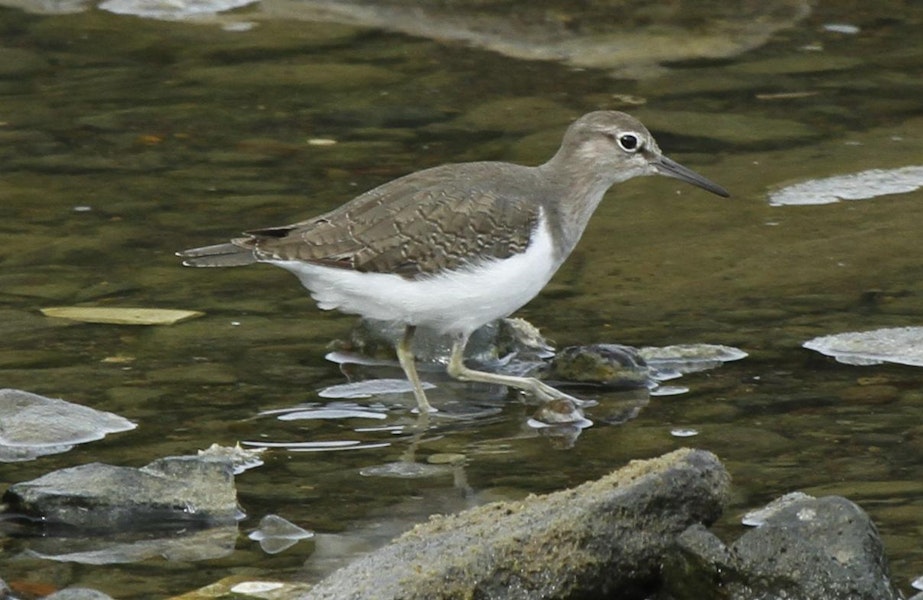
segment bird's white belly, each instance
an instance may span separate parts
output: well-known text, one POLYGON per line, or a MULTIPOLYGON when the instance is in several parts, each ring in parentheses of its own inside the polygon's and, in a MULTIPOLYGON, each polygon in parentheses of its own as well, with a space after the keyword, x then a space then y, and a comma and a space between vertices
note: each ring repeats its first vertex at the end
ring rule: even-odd
POLYGON ((265 261, 293 272, 309 291, 321 309, 330 310, 334 309, 372 319, 427 326, 444 333, 470 333, 487 322, 510 315, 538 294, 559 266, 555 258, 551 236, 542 219, 525 252, 505 259, 496 259, 416 280, 410 280, 394 274, 360 272, 295 261, 265 261))

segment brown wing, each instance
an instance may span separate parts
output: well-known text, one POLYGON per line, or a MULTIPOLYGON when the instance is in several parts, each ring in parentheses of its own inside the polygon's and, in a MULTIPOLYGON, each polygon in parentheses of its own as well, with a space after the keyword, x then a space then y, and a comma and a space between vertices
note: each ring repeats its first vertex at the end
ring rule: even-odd
POLYGON ((236 245, 253 250, 259 259, 300 260, 366 272, 392 272, 411 278, 457 267, 484 257, 506 258, 525 249, 537 222, 539 212, 537 203, 522 194, 523 180, 531 175, 529 168, 500 163, 467 163, 439 167, 415 173, 380 186, 329 213, 288 226, 246 232, 249 237, 233 240, 236 245))

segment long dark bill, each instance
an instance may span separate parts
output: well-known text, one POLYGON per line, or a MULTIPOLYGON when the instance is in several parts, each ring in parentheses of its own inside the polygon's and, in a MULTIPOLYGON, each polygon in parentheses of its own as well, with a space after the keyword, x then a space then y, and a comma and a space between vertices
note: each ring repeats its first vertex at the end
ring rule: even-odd
POLYGON ((717 195, 724 197, 730 197, 729 192, 722 187, 688 168, 664 156, 661 156, 651 163, 655 168, 659 174, 669 177, 675 178, 694 185, 717 195))

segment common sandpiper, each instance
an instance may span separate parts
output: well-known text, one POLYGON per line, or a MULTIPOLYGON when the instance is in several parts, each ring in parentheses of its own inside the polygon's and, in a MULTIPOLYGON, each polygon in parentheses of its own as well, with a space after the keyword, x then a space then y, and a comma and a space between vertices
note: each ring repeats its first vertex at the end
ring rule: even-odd
POLYGON ((595 209, 611 186, 638 176, 659 175, 675 178, 727 198, 727 190, 663 155, 651 134, 640 121, 620 111, 593 111, 571 123, 557 152, 544 165, 526 166, 502 162, 474 162, 444 165, 411 173, 370 190, 330 212, 286 226, 252 230, 229 242, 178 252, 188 267, 227 267, 266 262, 294 273, 322 310, 335 309, 369 319, 401 323, 405 332, 395 351, 412 388, 420 413, 433 412, 417 372, 411 346, 416 327, 429 327, 454 339, 446 371, 459 380, 503 385, 527 391, 543 402, 574 398, 534 378, 485 372, 466 367, 463 357, 468 337, 480 326, 513 313, 541 291, 576 246, 595 209))

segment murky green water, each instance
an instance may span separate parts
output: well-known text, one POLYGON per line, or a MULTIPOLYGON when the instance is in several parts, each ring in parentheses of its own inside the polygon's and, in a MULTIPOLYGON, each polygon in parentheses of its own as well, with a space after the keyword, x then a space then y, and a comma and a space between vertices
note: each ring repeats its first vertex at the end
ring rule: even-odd
MULTIPOLYGON (((923 201, 921 192, 823 206, 769 207, 767 191, 796 181, 868 169, 919 165, 923 156, 922 49, 916 41, 923 12, 895 2, 873 8, 820 5, 811 15, 736 58, 680 62, 644 79, 508 58, 483 50, 368 29, 272 19, 247 32, 225 32, 217 26, 156 22, 98 12, 48 17, 0 9, 0 240, 0 384, 116 412, 140 424, 138 429, 37 461, 0 465, 5 485, 92 460, 138 467, 156 458, 242 440, 391 442, 387 448, 331 453, 272 452, 264 465, 238 477, 239 499, 248 516, 234 554, 196 563, 153 559, 136 564, 88 566, 22 557, 35 539, 5 538, 0 577, 8 581, 92 586, 123 599, 175 595, 233 574, 310 580, 432 513, 458 510, 467 504, 557 489, 599 476, 629 461, 690 444, 716 452, 732 470, 736 495, 719 530, 737 536, 740 513, 791 490, 846 495, 870 512, 882 531, 895 576, 902 589, 923 569, 923 370, 907 366, 844 366, 800 348, 804 340, 829 333, 922 324, 923 290, 920 248, 923 201), (598 422, 565 451, 523 425, 532 410, 511 396, 499 415, 440 423, 420 441, 380 431, 354 431, 368 424, 354 421, 281 422, 258 412, 319 400, 316 389, 344 381, 336 366, 323 360, 329 341, 348 336, 352 318, 319 312, 290 275, 268 267, 221 271, 183 270, 173 251, 220 241, 243 229, 276 225, 319 213, 399 174, 448 161, 498 159, 537 162, 551 155, 568 120, 597 107, 630 110, 649 125, 668 154, 729 188, 734 198, 725 201, 669 181, 635 180, 611 191, 577 250, 543 295, 520 312, 560 345, 600 342, 652 345, 699 342, 732 345, 751 353, 745 360, 680 380, 689 393, 651 398, 635 420, 615 427, 603 423, 621 399, 605 394, 589 416, 598 422), (207 317, 170 327, 137 328, 70 323, 44 318, 38 308, 72 304, 185 308, 206 311, 207 317), (414 443, 418 460, 441 452, 467 455, 463 486, 453 475, 411 480, 364 477, 359 470, 402 458, 414 443), (320 533, 317 539, 270 557, 244 535, 268 512, 320 533), (825 31, 827 22, 859 25, 856 35, 825 31), (693 439, 670 436, 674 427, 697 429, 693 439)), ((407 422, 411 398, 397 398, 386 425, 407 422)), ((432 395, 436 403, 465 395, 462 388, 444 385, 432 395)))

